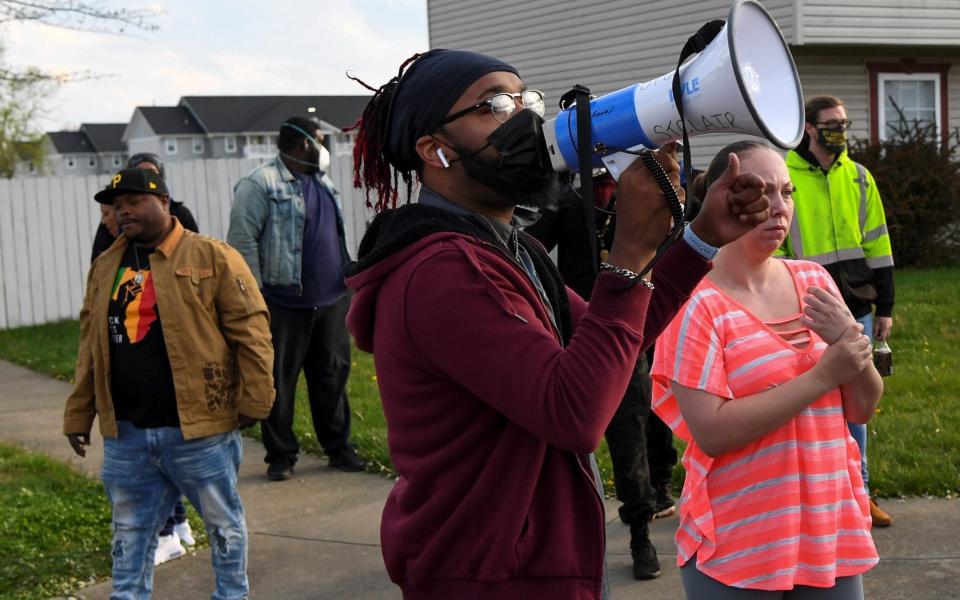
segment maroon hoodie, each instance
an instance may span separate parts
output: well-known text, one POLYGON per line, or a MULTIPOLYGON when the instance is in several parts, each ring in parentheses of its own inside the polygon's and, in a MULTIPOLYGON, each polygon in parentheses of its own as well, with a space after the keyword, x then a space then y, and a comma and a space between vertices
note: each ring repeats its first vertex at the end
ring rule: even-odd
POLYGON ((382 551, 389 576, 402 588, 405 598, 444 599, 600 598, 605 549, 604 511, 586 455, 596 449, 625 391, 640 351, 654 341, 711 265, 683 242, 675 244, 662 258, 654 274, 655 292, 607 272, 599 276, 589 305, 567 289, 573 331, 566 347, 548 309, 523 269, 495 245, 469 233, 448 231, 403 236, 398 230, 415 228, 419 209, 414 205, 395 211, 407 218, 378 217, 361 246, 361 259, 346 282, 355 292, 347 323, 360 349, 373 353, 388 430, 388 446, 399 477, 385 504, 381 528, 382 551))

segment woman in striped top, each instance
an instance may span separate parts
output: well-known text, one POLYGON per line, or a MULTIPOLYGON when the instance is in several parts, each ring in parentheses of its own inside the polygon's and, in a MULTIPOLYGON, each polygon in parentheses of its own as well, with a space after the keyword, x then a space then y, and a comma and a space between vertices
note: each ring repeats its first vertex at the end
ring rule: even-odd
POLYGON ((756 173, 763 178, 770 207, 770 219, 719 252, 713 268, 659 339, 652 373, 654 409, 688 445, 683 460, 686 472, 676 539, 681 575, 688 599, 763 598, 862 598, 861 574, 877 563, 878 557, 870 533, 868 501, 859 469, 859 452, 847 429, 846 420, 864 423, 873 415, 883 384, 871 361, 869 341, 846 308, 829 274, 814 262, 781 260, 772 256, 787 234, 793 213, 792 186, 783 158, 763 142, 747 141, 729 145, 715 158, 705 176, 708 184, 720 177, 726 168, 756 173))

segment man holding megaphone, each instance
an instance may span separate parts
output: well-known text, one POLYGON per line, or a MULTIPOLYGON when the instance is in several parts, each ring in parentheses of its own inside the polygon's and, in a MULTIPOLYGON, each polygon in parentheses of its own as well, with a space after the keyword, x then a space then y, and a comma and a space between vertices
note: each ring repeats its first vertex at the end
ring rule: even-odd
MULTIPOLYGON (((660 184, 640 165, 626 168, 619 178, 616 236, 588 303, 566 288, 542 246, 516 227, 529 213, 518 206, 543 203, 558 187, 542 138, 543 95, 527 88, 513 67, 494 58, 465 51, 435 49, 406 61, 395 79, 376 89, 360 123, 355 154, 355 181, 377 194, 379 212, 360 245, 358 262, 348 267, 348 286, 356 292, 347 321, 359 348, 374 354, 392 461, 400 475, 382 513, 381 542, 387 570, 407 598, 598 598, 605 594, 605 527, 602 490, 592 455, 621 399, 641 351, 653 342, 710 267, 709 256, 768 217, 762 178, 741 171, 734 156, 725 175, 711 187, 700 213, 683 238, 664 252, 650 281, 638 275, 673 227, 660 184), (414 174, 422 184, 418 201, 395 209, 399 177, 407 181, 408 197, 414 174)), ((678 186, 678 162, 669 150, 654 155, 674 187, 678 186)))

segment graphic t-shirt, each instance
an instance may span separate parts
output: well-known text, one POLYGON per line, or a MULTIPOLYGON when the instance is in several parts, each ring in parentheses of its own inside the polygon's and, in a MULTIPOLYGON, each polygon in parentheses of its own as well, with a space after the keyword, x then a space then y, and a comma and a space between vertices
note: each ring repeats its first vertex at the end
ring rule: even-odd
POLYGON ((139 247, 131 243, 127 248, 119 266, 113 286, 108 312, 111 370, 111 387, 116 419, 132 421, 137 427, 179 427, 179 421, 171 367, 166 351, 150 263, 151 248, 139 247))

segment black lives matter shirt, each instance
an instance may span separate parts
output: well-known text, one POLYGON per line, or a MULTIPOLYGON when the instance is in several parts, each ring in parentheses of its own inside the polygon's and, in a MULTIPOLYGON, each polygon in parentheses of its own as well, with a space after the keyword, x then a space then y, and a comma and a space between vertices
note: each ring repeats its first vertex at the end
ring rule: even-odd
POLYGON ((140 428, 169 427, 180 427, 171 367, 167 355, 150 264, 152 249, 139 247, 131 243, 127 248, 115 277, 108 312, 111 370, 111 388, 116 420, 129 420, 140 428))

